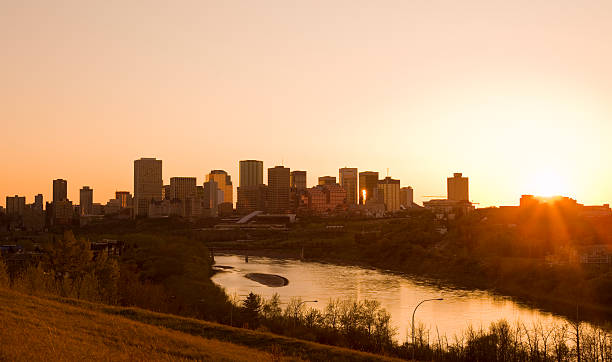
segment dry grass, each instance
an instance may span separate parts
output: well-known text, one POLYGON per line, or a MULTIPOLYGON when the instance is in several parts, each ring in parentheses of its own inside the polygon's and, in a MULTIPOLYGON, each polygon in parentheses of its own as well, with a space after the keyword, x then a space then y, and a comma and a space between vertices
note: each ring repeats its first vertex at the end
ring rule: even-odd
POLYGON ((260 361, 278 360, 278 353, 273 354, 251 348, 217 340, 212 340, 137 322, 121 317, 85 309, 41 298, 29 296, 0 288, 0 361, 77 360, 138 361, 169 360, 260 361))
POLYGON ((226 326, 194 319, 153 312, 137 308, 118 307, 53 296, 36 297, 0 288, 0 361, 77 360, 140 361, 167 360, 246 361, 300 361, 304 360, 363 361, 398 361, 391 358, 260 332, 226 326))

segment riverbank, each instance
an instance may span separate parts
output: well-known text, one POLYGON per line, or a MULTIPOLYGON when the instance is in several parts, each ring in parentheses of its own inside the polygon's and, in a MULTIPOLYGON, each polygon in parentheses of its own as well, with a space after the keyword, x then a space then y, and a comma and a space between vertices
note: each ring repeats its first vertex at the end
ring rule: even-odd
MULTIPOLYGON (((449 286, 460 289, 474 289, 491 292, 496 295, 507 297, 520 304, 533 308, 559 315, 571 320, 576 319, 576 302, 565 300, 544 290, 537 292, 537 285, 532 285, 526 289, 511 283, 504 283, 498 279, 492 279, 490 269, 495 265, 505 264, 501 261, 493 262, 489 260, 489 265, 468 260, 457 262, 441 256, 429 256, 419 255, 404 257, 405 263, 401 265, 390 263, 386 259, 375 260, 350 254, 329 248, 304 248, 304 258, 301 260, 302 247, 272 248, 256 250, 251 246, 245 250, 216 248, 217 252, 223 252, 232 254, 267 257, 271 258, 300 260, 338 265, 353 266, 369 269, 376 269, 386 272, 405 276, 438 280, 440 285, 449 286)), ((606 326, 612 318, 612 307, 590 303, 580 302, 578 310, 578 316, 580 320, 590 322, 600 326, 606 326)), ((540 269, 536 262, 525 265, 527 273, 532 268, 540 269)), ((507 260, 506 263, 520 263, 516 260, 507 260)), ((533 279, 537 277, 541 271, 532 274, 533 279)), ((557 270, 551 272, 562 273, 557 270)))

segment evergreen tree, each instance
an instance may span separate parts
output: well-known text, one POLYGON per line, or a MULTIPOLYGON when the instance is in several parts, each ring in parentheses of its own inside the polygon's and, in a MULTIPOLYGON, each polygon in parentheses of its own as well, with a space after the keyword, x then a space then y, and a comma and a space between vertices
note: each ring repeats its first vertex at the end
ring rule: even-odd
POLYGON ((259 315, 261 307, 261 297, 251 292, 243 302, 246 321, 251 328, 257 328, 259 324, 259 315))

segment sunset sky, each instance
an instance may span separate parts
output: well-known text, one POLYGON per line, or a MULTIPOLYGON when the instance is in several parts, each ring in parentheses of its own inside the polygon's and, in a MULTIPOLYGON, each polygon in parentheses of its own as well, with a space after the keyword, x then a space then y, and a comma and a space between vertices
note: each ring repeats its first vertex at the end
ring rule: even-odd
POLYGON ((309 185, 315 185, 317 176, 338 174, 338 168, 346 166, 388 174, 415 188, 415 201, 421 203, 423 195, 445 195, 447 177, 459 171, 470 178, 470 198, 481 206, 518 204, 520 194, 564 194, 589 205, 612 202, 612 1, 474 1, 403 0, 399 1, 150 1, 37 1, 0 1, 0 102, 1 138, 0 206, 7 195, 26 195, 28 204, 39 191, 49 200, 54 177, 68 179, 69 198, 78 203, 78 189, 86 184, 94 189, 94 202, 106 203, 116 190, 133 190, 133 160, 144 156, 162 159, 165 184, 171 176, 197 176, 199 185, 211 169, 226 169, 237 187, 239 159, 263 159, 265 168, 280 165, 308 171, 309 185))

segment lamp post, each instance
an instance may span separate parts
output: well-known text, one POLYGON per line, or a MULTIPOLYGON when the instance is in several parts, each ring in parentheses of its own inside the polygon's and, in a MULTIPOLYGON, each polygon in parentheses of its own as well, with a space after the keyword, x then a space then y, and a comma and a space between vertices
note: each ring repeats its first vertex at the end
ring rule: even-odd
POLYGON ((317 300, 313 300, 309 301, 302 301, 298 303, 295 309, 294 318, 294 328, 295 328, 297 320, 297 316, 300 306, 306 303, 316 303, 319 301, 317 300))
POLYGON ((415 358, 415 332, 414 319, 417 308, 422 304, 429 301, 441 301, 444 299, 442 298, 435 298, 431 299, 427 299, 423 300, 419 303, 417 305, 414 309, 412 316, 412 360, 416 359, 415 358))

